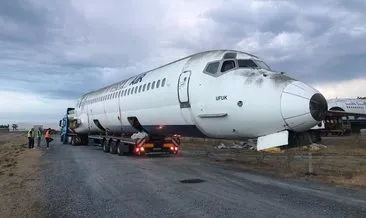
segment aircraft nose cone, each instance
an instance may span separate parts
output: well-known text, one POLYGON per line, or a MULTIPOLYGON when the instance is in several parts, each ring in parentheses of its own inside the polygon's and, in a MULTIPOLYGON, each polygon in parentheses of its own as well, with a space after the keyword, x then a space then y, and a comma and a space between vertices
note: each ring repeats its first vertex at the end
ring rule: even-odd
POLYGON ((328 110, 328 107, 327 102, 325 98, 322 94, 318 93, 315 93, 311 98, 309 104, 310 112, 312 116, 316 121, 320 121, 325 119, 326 114, 328 110))
POLYGON ((288 128, 289 129, 294 131, 299 132, 305 131, 317 125, 320 121, 324 119, 328 108, 326 100, 323 95, 313 88, 299 81, 294 81, 286 86, 282 93, 281 100, 281 108, 282 116, 288 128))

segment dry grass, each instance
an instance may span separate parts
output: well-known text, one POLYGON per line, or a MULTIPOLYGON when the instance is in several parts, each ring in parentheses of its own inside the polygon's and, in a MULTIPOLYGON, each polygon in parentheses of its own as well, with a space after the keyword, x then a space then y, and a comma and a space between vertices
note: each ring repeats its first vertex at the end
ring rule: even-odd
POLYGON ((1 217, 39 217, 39 172, 39 168, 41 153, 41 151, 37 149, 27 149, 26 146, 27 140, 26 133, 13 132, 9 133, 0 133, 0 205, 1 217))
MULTIPOLYGON (((185 155, 200 157, 215 161, 222 164, 234 166, 250 171, 263 172, 286 177, 305 178, 309 178, 306 174, 308 171, 308 166, 309 160, 307 151, 300 148, 293 148, 280 153, 257 152, 245 149, 216 149, 214 146, 224 142, 230 144, 234 141, 191 139, 182 140, 182 149, 185 155)), ((348 137, 327 137, 323 138, 322 144, 328 147, 312 153, 313 171, 316 174, 310 178, 335 184, 357 187, 366 187, 366 137, 354 136, 348 137)))

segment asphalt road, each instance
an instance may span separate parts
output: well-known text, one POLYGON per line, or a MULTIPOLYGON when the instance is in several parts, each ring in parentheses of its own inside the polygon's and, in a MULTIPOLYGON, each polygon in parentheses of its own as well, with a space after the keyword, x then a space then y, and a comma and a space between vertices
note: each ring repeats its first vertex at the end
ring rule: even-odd
POLYGON ((44 158, 45 164, 41 173, 44 190, 45 198, 41 205, 45 217, 214 217, 366 217, 366 190, 347 190, 304 181, 281 179, 248 173, 196 159, 191 159, 183 156, 173 157, 125 157, 103 152, 101 148, 92 146, 84 146, 76 147, 58 144, 58 139, 54 140, 50 149, 45 151, 44 158), (200 179, 205 181, 198 183, 183 183, 179 181, 187 179, 200 179))

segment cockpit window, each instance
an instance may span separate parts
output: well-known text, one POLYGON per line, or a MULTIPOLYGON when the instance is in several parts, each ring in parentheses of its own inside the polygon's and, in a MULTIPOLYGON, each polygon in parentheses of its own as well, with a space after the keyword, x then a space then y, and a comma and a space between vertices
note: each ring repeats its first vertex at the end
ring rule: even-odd
POLYGON ((229 61, 225 61, 222 65, 221 70, 221 72, 225 72, 231 69, 235 68, 235 62, 232 60, 227 60, 229 61))
POLYGON ((270 69, 264 62, 256 60, 248 59, 241 59, 243 60, 238 60, 239 69, 240 68, 259 68, 263 69, 270 70, 270 69))
POLYGON ((207 66, 206 71, 212 74, 215 74, 218 70, 218 69, 220 62, 213 62, 215 63, 211 63, 207 66))
POLYGON ((258 65, 252 60, 248 59, 246 60, 238 60, 239 69, 240 68, 258 68, 258 65))
POLYGON ((256 60, 256 62, 259 67, 263 69, 270 70, 270 67, 262 61, 256 60))

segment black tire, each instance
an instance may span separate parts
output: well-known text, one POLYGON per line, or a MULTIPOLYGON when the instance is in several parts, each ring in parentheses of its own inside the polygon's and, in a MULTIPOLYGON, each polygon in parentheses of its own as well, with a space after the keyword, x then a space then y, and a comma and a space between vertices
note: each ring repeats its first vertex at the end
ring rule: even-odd
POLYGON ((72 136, 71 140, 71 144, 72 146, 76 146, 76 136, 72 136))
POLYGON ((109 142, 105 140, 103 140, 103 144, 102 148, 103 146, 103 151, 107 153, 108 153, 110 148, 109 147, 109 142))
POLYGON ((110 142, 110 147, 109 152, 112 154, 116 154, 117 152, 117 145, 116 147, 117 142, 112 140, 110 142))
POLYGON ((123 152, 123 143, 119 141, 116 143, 117 153, 119 156, 122 156, 126 154, 123 152))

